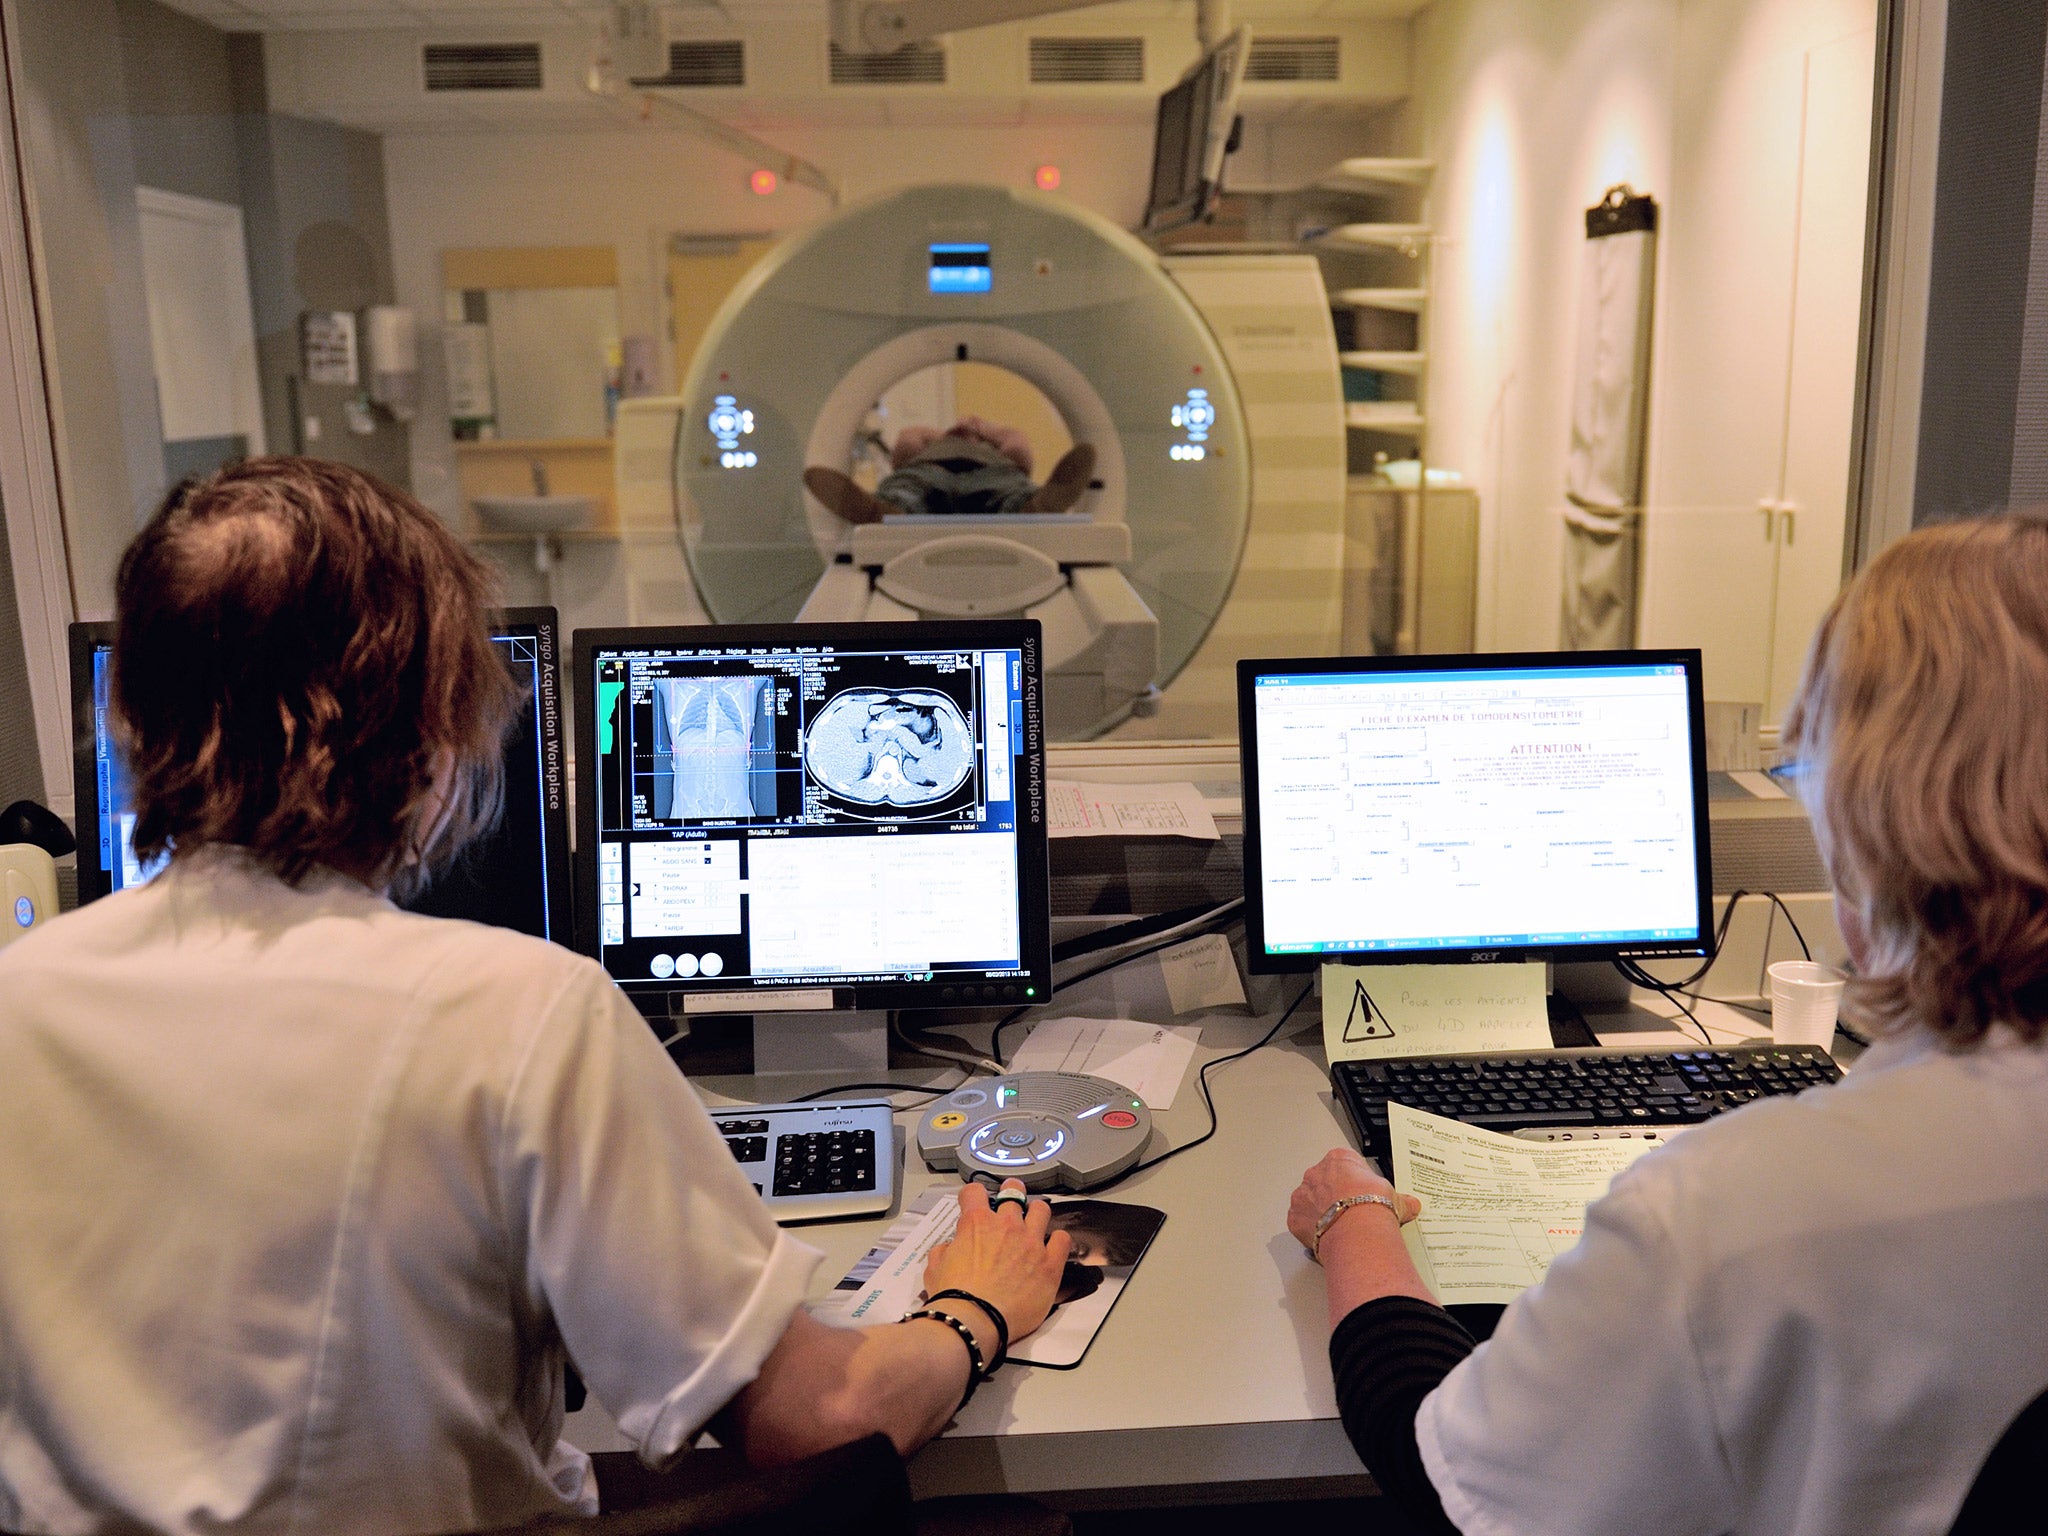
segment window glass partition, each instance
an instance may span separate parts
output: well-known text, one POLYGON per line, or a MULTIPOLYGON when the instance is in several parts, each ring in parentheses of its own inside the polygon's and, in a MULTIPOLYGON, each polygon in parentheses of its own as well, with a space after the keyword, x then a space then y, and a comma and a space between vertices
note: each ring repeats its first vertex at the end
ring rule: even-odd
POLYGON ((804 618, 1038 615, 1066 649, 1048 658, 1057 734, 1215 740, 1235 734, 1230 670, 1242 656, 1699 646, 1722 759, 1739 765, 1772 737, 1813 625, 1840 582, 1850 477, 1878 0, 1242 0, 1241 134, 1204 220, 1141 239, 1161 101, 1200 56, 1190 8, 1107 6, 951 35, 914 70, 860 69, 826 49, 826 21, 747 1, 664 13, 668 53, 605 95, 588 89, 601 6, 538 17, 435 1, 310 12, 284 0, 91 0, 21 7, 9 39, 72 572, 83 615, 105 614, 118 552, 170 483, 243 454, 287 451, 344 459, 406 486, 502 566, 508 600, 557 603, 565 627, 804 618), (1116 40, 1114 78, 1034 78, 1044 38, 1116 40), (1003 200, 926 203, 892 246, 857 211, 934 186, 997 188, 1003 200), (781 281, 783 342, 758 356, 721 352, 781 281))

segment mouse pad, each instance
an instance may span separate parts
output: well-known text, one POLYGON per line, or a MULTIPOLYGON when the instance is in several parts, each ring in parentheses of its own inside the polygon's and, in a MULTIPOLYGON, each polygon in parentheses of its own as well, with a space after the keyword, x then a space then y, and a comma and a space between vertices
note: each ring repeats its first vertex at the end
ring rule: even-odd
MULTIPOLYGON (((1054 1311, 1038 1330, 1009 1349, 1010 1360, 1057 1369, 1078 1367, 1166 1217, 1154 1207, 1083 1197, 1053 1199, 1053 1227, 1069 1232, 1073 1246, 1054 1311)), ((933 1186, 907 1204, 879 1241, 813 1310, 822 1322, 859 1326, 899 1321, 923 1303, 923 1272, 931 1248, 951 1237, 957 1218, 956 1185, 933 1186)))

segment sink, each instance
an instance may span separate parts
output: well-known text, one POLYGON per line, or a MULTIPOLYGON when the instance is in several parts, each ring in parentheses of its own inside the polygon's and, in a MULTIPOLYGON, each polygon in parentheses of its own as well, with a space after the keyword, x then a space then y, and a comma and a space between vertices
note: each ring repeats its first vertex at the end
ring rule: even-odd
POLYGON ((488 524, 503 531, 535 535, 544 535, 589 525, 596 510, 596 500, 590 496, 567 495, 479 496, 472 502, 480 518, 488 524))

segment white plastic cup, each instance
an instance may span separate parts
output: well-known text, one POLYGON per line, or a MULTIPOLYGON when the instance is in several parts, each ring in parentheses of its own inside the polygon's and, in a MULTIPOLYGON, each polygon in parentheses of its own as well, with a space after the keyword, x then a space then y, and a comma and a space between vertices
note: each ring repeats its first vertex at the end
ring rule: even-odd
POLYGON ((1778 1046, 1813 1045, 1826 1049, 1832 1045, 1842 994, 1847 978, 1842 972, 1818 963, 1804 960, 1775 962, 1768 969, 1771 991, 1772 1038, 1778 1046))

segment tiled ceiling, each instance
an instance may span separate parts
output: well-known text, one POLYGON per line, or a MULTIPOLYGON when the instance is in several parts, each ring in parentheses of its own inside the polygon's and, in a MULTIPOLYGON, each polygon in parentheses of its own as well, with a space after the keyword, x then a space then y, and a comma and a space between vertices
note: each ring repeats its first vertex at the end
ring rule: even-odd
MULTIPOLYGON (((595 22, 609 8, 605 0, 165 0, 173 8, 227 30, 268 31, 397 28, 443 31, 474 25, 527 26, 574 21, 595 22)), ((1262 16, 1292 20, 1401 18, 1421 9, 1428 0, 1242 0, 1234 9, 1240 18, 1256 24, 1262 16)), ((706 15, 739 26, 753 17, 787 16, 793 11, 826 11, 828 0, 669 0, 659 8, 681 15, 706 15)), ((1173 10, 1173 6, 1156 1, 1127 9, 1173 10)))

